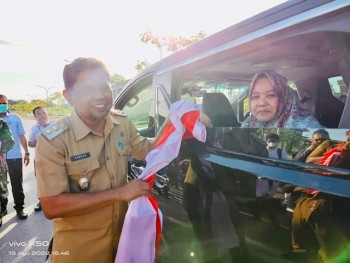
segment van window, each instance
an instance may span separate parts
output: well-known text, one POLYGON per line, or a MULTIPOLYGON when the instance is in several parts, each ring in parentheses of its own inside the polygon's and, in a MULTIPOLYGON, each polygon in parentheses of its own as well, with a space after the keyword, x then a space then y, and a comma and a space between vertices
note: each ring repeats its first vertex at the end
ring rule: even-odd
POLYGON ((150 120, 151 108, 152 101, 154 96, 152 90, 152 84, 148 84, 142 88, 140 92, 132 96, 128 101, 123 109, 124 113, 127 115, 130 120, 132 120, 139 132, 144 136, 149 137, 150 135, 149 124, 150 120))
POLYGON ((193 79, 185 81, 182 87, 182 92, 181 99, 184 100, 189 101, 195 104, 202 104, 202 98, 205 93, 221 93, 225 95, 228 99, 236 115, 236 116, 240 116, 240 106, 247 94, 249 87, 249 81, 235 80, 236 79, 228 80, 218 80, 206 79, 204 75, 203 78, 198 78, 195 82, 193 79))
POLYGON ((345 82, 341 76, 338 76, 330 78, 329 77, 328 81, 330 85, 333 96, 334 96, 343 101, 344 102, 346 101, 346 97, 348 92, 348 88, 345 82))

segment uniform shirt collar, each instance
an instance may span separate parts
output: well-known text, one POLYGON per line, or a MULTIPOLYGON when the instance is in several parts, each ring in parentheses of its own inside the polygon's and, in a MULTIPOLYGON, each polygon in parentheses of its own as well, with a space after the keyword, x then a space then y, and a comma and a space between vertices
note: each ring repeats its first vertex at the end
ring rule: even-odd
MULTIPOLYGON (((79 141, 90 133, 95 134, 81 119, 78 115, 76 111, 73 109, 73 110, 70 117, 71 121, 71 126, 75 135, 76 139, 76 141, 79 141)), ((115 124, 116 125, 120 123, 112 117, 111 119, 110 112, 106 118, 105 130, 104 132, 105 136, 107 136, 113 128, 115 124)))

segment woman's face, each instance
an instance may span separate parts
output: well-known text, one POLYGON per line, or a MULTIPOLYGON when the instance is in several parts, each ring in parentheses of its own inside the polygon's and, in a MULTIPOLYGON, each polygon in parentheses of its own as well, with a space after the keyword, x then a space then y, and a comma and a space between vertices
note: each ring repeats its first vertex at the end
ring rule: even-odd
POLYGON ((256 81, 251 95, 250 102, 251 112, 254 117, 260 122, 269 122, 274 119, 276 115, 278 107, 278 99, 277 95, 272 86, 267 78, 261 78, 256 81))

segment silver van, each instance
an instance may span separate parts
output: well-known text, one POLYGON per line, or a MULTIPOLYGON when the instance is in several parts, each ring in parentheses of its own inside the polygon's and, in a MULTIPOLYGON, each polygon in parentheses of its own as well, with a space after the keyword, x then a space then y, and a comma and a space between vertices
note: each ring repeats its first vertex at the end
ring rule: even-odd
POLYGON ((178 170, 167 198, 159 195, 159 203, 164 215, 163 238, 158 262, 332 262, 350 262, 349 242, 350 234, 350 159, 344 159, 345 165, 336 167, 305 163, 293 160, 296 153, 307 146, 315 129, 256 129, 240 128, 241 123, 250 115, 248 92, 250 83, 255 73, 275 71, 289 79, 289 86, 297 92, 301 107, 311 113, 329 134, 333 142, 346 141, 346 135, 350 127, 350 101, 349 97, 350 69, 350 1, 342 0, 291 0, 223 30, 161 60, 140 73, 127 83, 115 100, 114 107, 124 112, 134 123, 143 136, 154 137, 168 114, 170 105, 176 101, 183 100, 202 105, 204 112, 212 118, 214 127, 208 131, 209 142, 203 144, 193 141, 184 142, 175 165, 178 170), (279 147, 286 151, 288 159, 270 158, 264 153, 266 137, 271 132, 280 136, 279 147), (260 198, 256 196, 257 183, 261 179, 275 189, 273 193, 260 198), (308 241, 298 248, 295 224, 297 211, 308 214, 304 221, 299 220, 301 238, 308 241), (292 199, 293 191, 300 188, 308 189, 292 199), (194 175, 197 179, 192 182, 186 178, 194 175), (288 203, 291 199, 294 204, 288 209, 288 203), (211 166, 210 174, 204 167, 211 166), (300 210, 301 202, 305 207, 300 210))

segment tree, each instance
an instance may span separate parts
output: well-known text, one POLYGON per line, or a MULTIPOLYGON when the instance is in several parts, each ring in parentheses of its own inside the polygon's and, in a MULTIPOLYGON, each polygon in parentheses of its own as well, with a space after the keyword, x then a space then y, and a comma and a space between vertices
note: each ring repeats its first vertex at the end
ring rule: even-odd
POLYGON ((146 68, 150 65, 149 61, 146 59, 142 59, 144 60, 138 60, 136 65, 135 68, 138 72, 140 72, 146 68))
POLYGON ((141 41, 147 44, 149 43, 156 46, 159 50, 160 54, 160 58, 162 58, 163 54, 163 49, 166 48, 166 50, 170 52, 174 52, 178 51, 203 39, 206 37, 206 33, 202 31, 201 31, 196 35, 189 38, 187 38, 179 36, 155 36, 151 30, 147 30, 147 31, 141 34, 140 37, 141 41))
POLYGON ((117 83, 124 82, 125 80, 125 79, 122 75, 115 73, 111 76, 111 84, 112 86, 117 83))
POLYGON ((57 92, 52 93, 49 97, 49 101, 53 103, 54 104, 60 105, 67 104, 67 102, 63 96, 62 92, 57 91, 57 92))
POLYGON ((286 145, 286 151, 289 153, 293 151, 293 147, 303 145, 305 145, 305 142, 308 142, 308 138, 302 135, 302 130, 294 129, 287 129, 287 130, 282 133, 281 132, 280 139, 281 142, 283 147, 285 143, 286 145))

